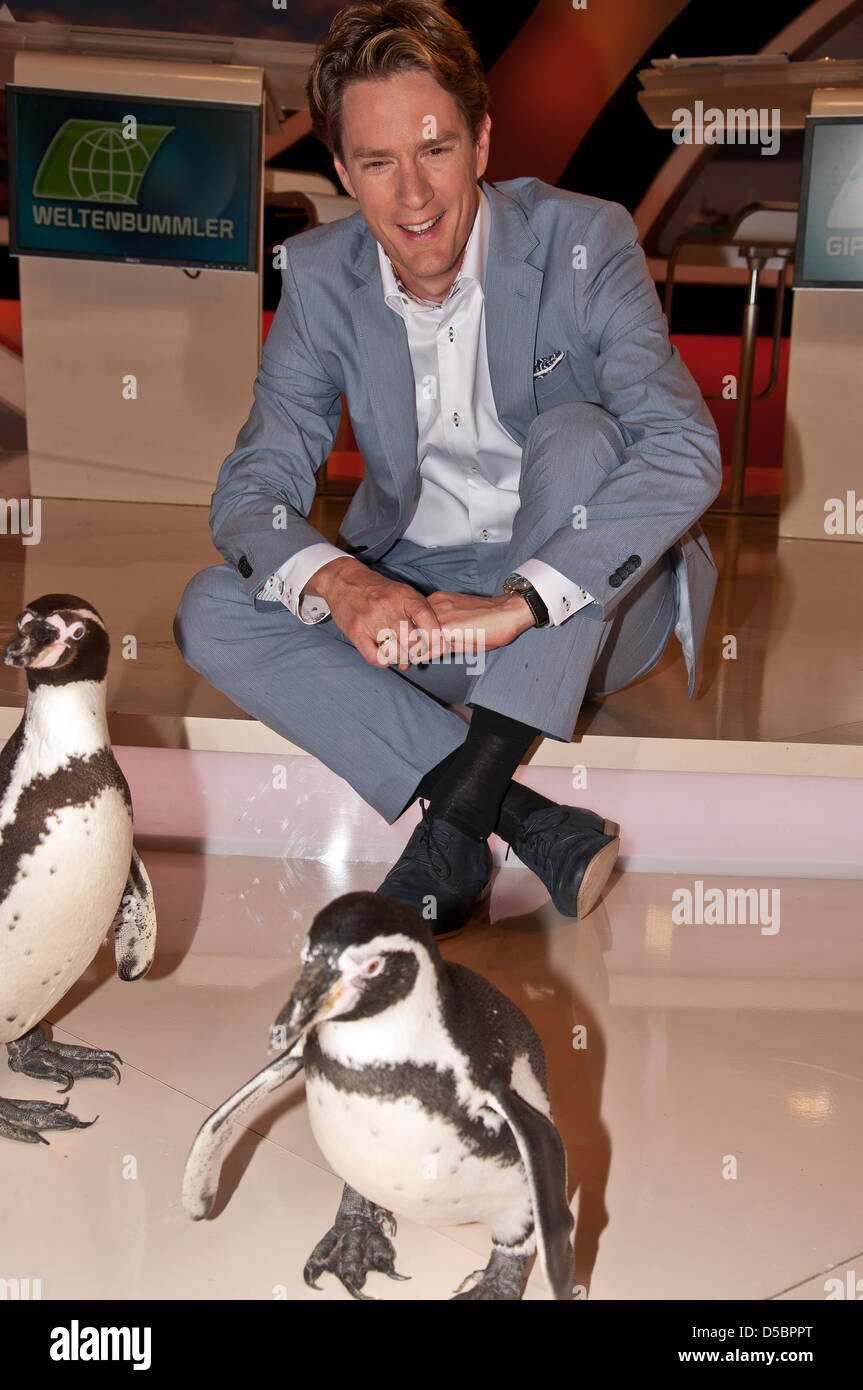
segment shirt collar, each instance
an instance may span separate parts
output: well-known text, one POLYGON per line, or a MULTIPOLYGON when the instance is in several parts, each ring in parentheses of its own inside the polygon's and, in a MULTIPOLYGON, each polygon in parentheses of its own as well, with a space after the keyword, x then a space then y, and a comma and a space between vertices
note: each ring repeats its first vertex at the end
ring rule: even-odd
POLYGON ((490 222, 490 212, 487 194, 480 184, 479 206, 466 247, 462 265, 442 306, 430 301, 420 301, 410 294, 402 284, 395 272, 392 262, 378 241, 377 247, 384 299, 391 308, 403 315, 407 312, 422 312, 443 307, 469 281, 475 281, 483 288, 488 249, 490 222))

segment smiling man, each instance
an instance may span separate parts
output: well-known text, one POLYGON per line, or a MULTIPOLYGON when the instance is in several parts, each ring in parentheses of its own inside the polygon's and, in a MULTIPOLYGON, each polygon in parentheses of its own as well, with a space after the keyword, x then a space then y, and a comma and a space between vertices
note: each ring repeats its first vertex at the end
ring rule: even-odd
POLYGON ((542 880, 560 912, 584 917, 601 893, 618 853, 618 825, 587 809, 554 804, 511 778, 537 735, 569 741, 584 697, 619 689, 653 667, 674 629, 683 645, 691 690, 717 573, 697 519, 719 491, 721 473, 716 429, 692 378, 672 346, 632 219, 620 205, 561 191, 528 177, 496 185, 485 181, 491 125, 482 66, 462 25, 434 3, 396 1, 351 6, 338 14, 309 74, 308 97, 315 132, 331 150, 340 181, 360 205, 356 215, 285 242, 282 293, 254 387, 255 405, 220 473, 211 512, 214 541, 227 562, 193 578, 184 595, 174 631, 187 661, 244 709, 335 769, 390 823, 420 797, 423 818, 379 891, 423 910, 440 938, 461 929, 491 878, 488 836, 495 830, 542 880), (307 521, 318 469, 328 456, 338 425, 345 395, 366 472, 333 547, 307 521), (469 705, 470 725, 449 707, 469 705))

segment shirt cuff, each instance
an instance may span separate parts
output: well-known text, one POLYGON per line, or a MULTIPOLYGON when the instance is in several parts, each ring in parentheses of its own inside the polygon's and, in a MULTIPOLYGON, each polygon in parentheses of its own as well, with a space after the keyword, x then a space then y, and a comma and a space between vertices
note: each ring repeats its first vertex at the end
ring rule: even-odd
POLYGON ((560 625, 575 612, 594 601, 592 595, 551 566, 537 559, 530 559, 517 567, 515 572, 527 578, 539 595, 548 610, 550 626, 560 625))
POLYGON ((330 615, 330 608, 322 597, 304 596, 298 606, 299 595, 317 571, 332 560, 345 557, 346 552, 324 541, 305 548, 283 563, 269 578, 258 594, 258 598, 265 601, 280 602, 304 623, 311 626, 330 615))

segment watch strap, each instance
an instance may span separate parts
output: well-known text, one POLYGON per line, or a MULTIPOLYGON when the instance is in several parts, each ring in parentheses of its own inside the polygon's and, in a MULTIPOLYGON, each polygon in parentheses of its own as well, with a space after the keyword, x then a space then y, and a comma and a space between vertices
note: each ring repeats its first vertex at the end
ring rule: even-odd
POLYGON ((503 584, 504 593, 518 593, 526 602, 534 618, 535 627, 542 628, 550 625, 549 613, 546 605, 537 591, 527 578, 518 574, 514 574, 507 577, 503 584))

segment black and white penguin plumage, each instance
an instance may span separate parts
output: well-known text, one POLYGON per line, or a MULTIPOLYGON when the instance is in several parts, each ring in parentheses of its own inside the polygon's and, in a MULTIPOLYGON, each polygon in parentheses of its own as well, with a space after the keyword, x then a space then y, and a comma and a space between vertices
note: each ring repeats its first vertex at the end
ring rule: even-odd
MULTIPOLYGON (((134 848, 130 790, 111 750, 106 715, 106 686, 109 640, 104 621, 90 603, 70 594, 48 594, 28 606, 18 618, 18 636, 7 645, 4 664, 26 669, 28 694, 22 721, 0 752, 0 1043, 6 1043, 12 1070, 59 1081, 66 1091, 78 1076, 119 1077, 116 1053, 47 1041, 38 1023, 82 974, 113 927, 118 974, 126 981, 142 977, 152 964, 156 932, 152 893, 147 873, 134 848)), ((42 1129, 84 1127, 64 1106, 0 1098, 0 1136, 43 1144, 42 1129)))
POLYGON ((423 1224, 486 1223, 492 1232, 493 1258, 473 1289, 456 1296, 477 1299, 520 1298, 528 1257, 537 1249, 554 1299, 573 1297, 572 1217, 567 1203, 565 1149, 551 1119, 544 1052, 538 1035, 518 1007, 480 974, 441 957, 429 925, 412 909, 375 893, 353 893, 338 899, 317 915, 301 953, 302 973, 273 1035, 285 1051, 208 1118, 196 1138, 186 1166, 183 1193, 184 1209, 196 1220, 210 1214, 222 1155, 230 1139, 230 1124, 304 1067, 310 1124, 323 1154, 347 1185, 335 1224, 315 1249, 304 1270, 307 1284, 329 1269, 357 1298, 370 1268, 394 1277, 391 1212, 423 1224))

